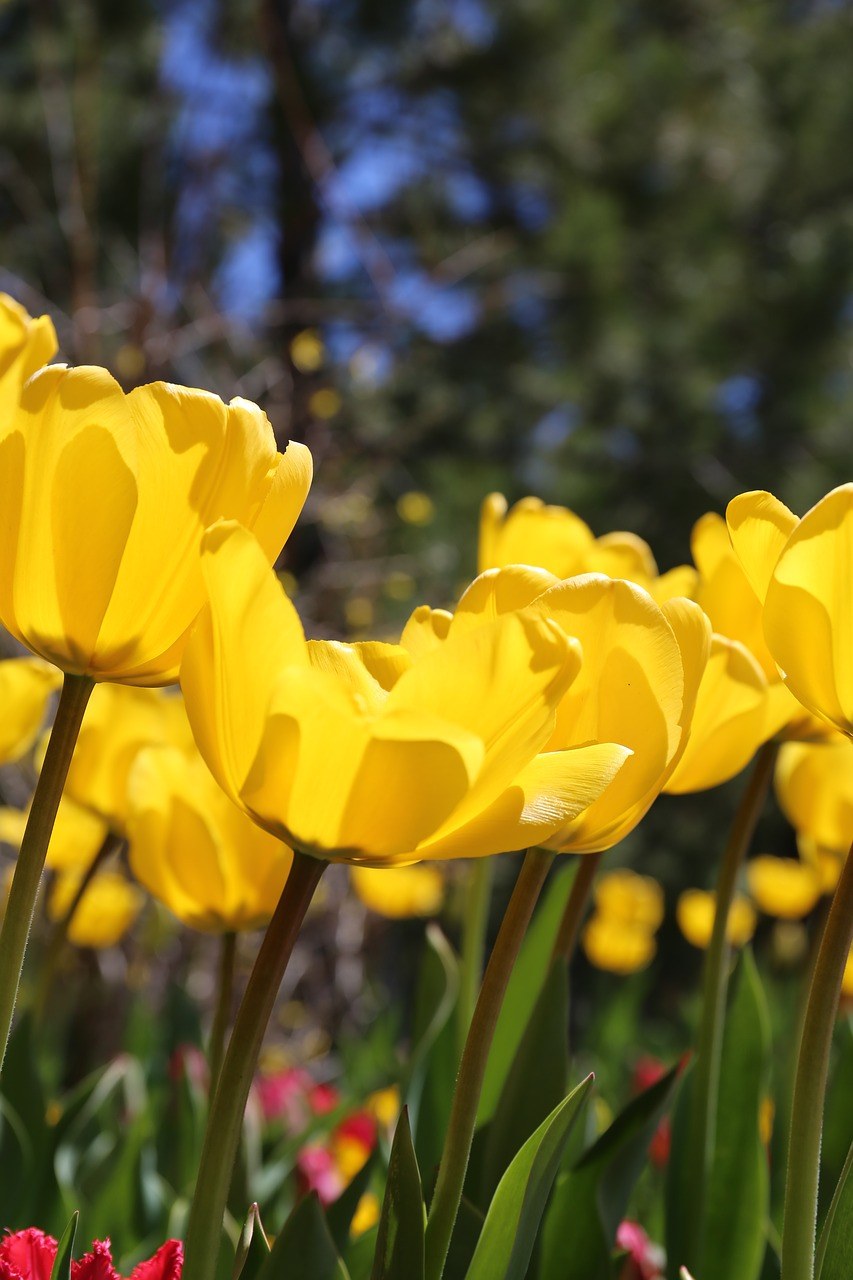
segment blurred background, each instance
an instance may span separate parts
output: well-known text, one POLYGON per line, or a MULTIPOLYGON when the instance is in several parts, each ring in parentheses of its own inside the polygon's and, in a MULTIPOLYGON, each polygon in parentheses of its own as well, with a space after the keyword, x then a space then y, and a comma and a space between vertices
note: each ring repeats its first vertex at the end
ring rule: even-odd
MULTIPOLYGON (((575 508, 598 533, 628 528, 649 540, 663 570, 688 558, 691 523, 744 488, 768 487, 800 511, 850 474, 853 373, 853 8, 842 0, 697 0, 121 0, 0 0, 0 285, 33 312, 53 315, 65 360, 106 363, 126 387, 159 377, 259 401, 282 439, 303 439, 314 452, 317 480, 282 568, 311 632, 352 637, 389 634, 417 602, 448 603, 475 570, 478 504, 489 490, 536 495, 575 508)), ((668 895, 689 884, 709 885, 738 782, 702 798, 662 801, 613 861, 640 864, 666 881, 668 895)), ((358 1030, 384 1006, 384 995, 357 1007, 366 917, 339 915, 335 975, 322 971, 315 985, 338 992, 334 1021, 358 1030)), ((662 965, 631 997, 671 1012, 674 990, 694 986, 701 957, 679 937, 670 913, 660 938, 662 965)), ((387 983, 403 983, 400 955, 420 942, 421 926, 374 943, 387 983)), ((770 817, 758 844, 792 853, 794 838, 770 817)), ((591 974, 579 1003, 598 998, 591 974)), ((513 860, 501 859, 502 883, 512 879, 513 860)))

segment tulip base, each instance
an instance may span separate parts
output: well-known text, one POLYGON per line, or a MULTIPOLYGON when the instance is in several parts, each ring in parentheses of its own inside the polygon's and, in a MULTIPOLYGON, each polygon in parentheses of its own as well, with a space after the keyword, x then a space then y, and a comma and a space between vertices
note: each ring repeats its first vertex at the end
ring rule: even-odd
POLYGON ((0 934, 0 1065, 5 1057, 38 890, 57 811, 85 710, 95 684, 88 676, 66 674, 44 761, 35 791, 14 874, 0 934))
POLYGON ((326 864, 295 850, 292 867, 260 948, 231 1035, 208 1116, 198 1176, 186 1228, 183 1280, 214 1280, 221 1238, 221 1231, 249 1093, 264 1036, 287 964, 306 912, 326 864))

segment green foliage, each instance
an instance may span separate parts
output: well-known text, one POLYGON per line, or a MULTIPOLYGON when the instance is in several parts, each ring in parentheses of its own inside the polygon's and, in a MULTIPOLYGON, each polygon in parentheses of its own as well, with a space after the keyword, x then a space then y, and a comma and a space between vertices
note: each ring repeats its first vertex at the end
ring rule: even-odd
POLYGON ((853 1255, 853 1141, 852 1143, 821 1234, 816 1257, 816 1280, 843 1280, 849 1272, 850 1260, 853 1255))
POLYGON ((627 1105, 606 1131, 559 1179, 543 1226, 540 1280, 610 1280, 612 1251, 617 1228, 625 1214, 633 1187, 642 1170, 648 1145, 670 1101, 676 1076, 674 1069, 627 1105))
POLYGON ((500 1181, 488 1212, 465 1280, 521 1280, 525 1276, 547 1201, 570 1133, 588 1097, 592 1084, 592 1077, 588 1077, 562 1101, 531 1136, 515 1157, 500 1181))
POLYGON ((419 1169, 412 1140, 407 1110, 403 1109, 399 1119, 392 1148, 385 1193, 379 1225, 371 1280, 424 1280, 424 1236, 425 1214, 419 1169))

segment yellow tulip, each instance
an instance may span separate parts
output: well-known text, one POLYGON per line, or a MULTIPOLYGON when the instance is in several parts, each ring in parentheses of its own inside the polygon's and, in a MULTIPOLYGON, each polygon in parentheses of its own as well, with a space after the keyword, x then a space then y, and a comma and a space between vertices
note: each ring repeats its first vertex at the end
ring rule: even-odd
POLYGON ((393 919, 436 915, 440 911, 444 898, 445 881, 441 871, 430 865, 413 865, 415 866, 386 868, 352 867, 351 878, 354 891, 362 903, 377 914, 393 919))
POLYGON ((715 633, 711 639, 710 655, 702 676, 691 723, 687 745, 664 789, 667 793, 680 794, 703 790, 720 784, 737 775, 749 762, 771 731, 767 679, 758 662, 744 645, 715 633))
POLYGON ((596 538, 583 520, 567 508, 545 504, 536 497, 525 497, 510 508, 502 494, 494 493, 487 496, 481 508, 478 562, 480 572, 522 564, 543 569, 562 579, 589 572, 599 572, 615 578, 627 579, 647 589, 660 603, 674 596, 691 596, 695 585, 695 571, 689 566, 681 566, 661 576, 650 546, 631 532, 613 532, 596 538))
POLYGON ((622 975, 627 975, 647 967, 656 954, 656 943, 653 931, 639 924, 631 924, 610 916, 595 912, 584 927, 582 935, 582 946, 589 961, 597 968, 622 975))
POLYGON ((357 1239, 371 1229, 379 1221, 381 1206, 375 1193, 367 1191, 360 1198, 350 1226, 350 1235, 353 1240, 357 1239))
POLYGON ((259 828, 224 794, 199 756, 191 758, 171 746, 146 747, 137 754, 128 779, 129 811, 127 821, 130 867, 136 879, 188 926, 205 931, 228 932, 258 928, 267 923, 279 899, 293 859, 290 851, 281 841, 259 828))
POLYGON ((34 745, 44 720, 49 698, 60 685, 60 677, 54 668, 38 659, 14 658, 0 662, 0 764, 14 762, 26 754, 34 745))
POLYGON ((846 997, 853 998, 853 949, 851 949, 845 967, 842 980, 842 994, 846 997))
POLYGON ((661 925, 664 913, 664 895, 660 884, 650 877, 637 874, 626 868, 603 873, 594 884, 593 893, 598 913, 614 923, 654 931, 661 925))
POLYGON ((780 751, 775 774, 776 793, 782 811, 800 836, 805 836, 818 848, 846 855, 853 841, 853 743, 839 734, 833 734, 830 740, 820 744, 791 743, 784 745, 780 751))
MULTIPOLYGON (((89 867, 103 844, 108 834, 108 827, 98 816, 78 804, 69 795, 62 795, 47 852, 46 865, 56 871, 82 871, 89 867)), ((26 811, 3 807, 0 811, 0 840, 19 849, 23 837, 28 815, 26 811)))
POLYGON ((782 919, 797 920, 808 914, 815 906, 821 895, 822 889, 821 878, 816 869, 809 865, 793 859, 762 855, 748 862, 746 868, 747 883, 754 903, 766 914, 782 919))
MULTIPOLYGON (((141 909, 143 900, 139 891, 118 872, 103 871, 96 875, 86 889, 69 925, 68 938, 74 945, 87 948, 103 949, 115 946, 134 923, 141 909)), ((48 914, 52 920, 58 921, 64 918, 78 890, 80 882, 79 875, 70 872, 59 875, 48 900, 48 914)))
POLYGON ((733 546, 759 600, 763 602, 763 632, 768 648, 790 691, 817 719, 828 721, 844 733, 853 734, 853 672, 849 659, 853 638, 849 565, 853 556, 853 484, 845 484, 827 494, 800 520, 768 492, 742 493, 729 504, 727 518, 733 546))
POLYGON ((48 366, 26 383, 17 412, 0 429, 0 622, 27 647, 68 673, 141 685, 165 684, 175 680, 185 641, 205 600, 198 551, 204 529, 221 516, 238 518, 255 531, 268 561, 273 561, 295 523, 311 481, 310 453, 294 443, 279 455, 269 422, 256 406, 238 399, 227 405, 208 393, 155 383, 125 394, 104 369, 48 366))
POLYGON ((66 781, 66 793, 101 817, 118 835, 126 832, 128 805, 128 779, 131 768, 140 751, 147 746, 171 746, 190 757, 197 754, 182 698, 171 691, 104 684, 96 686, 86 710, 66 781))
MULTIPOLYGON (((682 934, 695 947, 705 949, 709 945, 713 928, 716 906, 715 893, 691 888, 680 895, 676 907, 676 919, 682 934)), ((729 943, 736 948, 746 944, 754 933, 756 921, 755 911, 748 899, 741 895, 735 895, 730 909, 727 924, 727 935, 729 943)))
MULTIPOLYGON (((699 574, 695 598, 709 618, 715 634, 741 644, 756 660, 767 680, 766 740, 779 734, 787 738, 811 738, 825 736, 827 727, 807 713, 784 684, 764 635, 763 622, 763 604, 738 555, 725 520, 716 513, 707 513, 695 523, 691 538, 692 553, 699 574)), ((754 734, 748 730, 746 736, 750 741, 754 734)), ((737 740, 732 735, 731 746, 737 740)))
POLYGON ((540 617, 556 622, 565 634, 581 642, 584 658, 582 668, 559 704, 554 730, 544 753, 584 750, 589 743, 617 743, 630 754, 610 786, 578 815, 552 835, 540 837, 539 843, 562 852, 594 852, 611 847, 636 827, 672 773, 686 747, 697 693, 710 649, 710 628, 702 611, 688 600, 672 600, 659 607, 647 592, 635 584, 597 574, 583 575, 561 582, 544 569, 517 565, 482 573, 464 594, 454 614, 417 609, 404 629, 401 643, 413 653, 435 652, 453 638, 517 610, 532 607, 540 617))
POLYGON ((551 621, 522 609, 449 637, 417 659, 392 646, 384 663, 382 646, 357 647, 327 642, 306 643, 298 616, 269 569, 253 535, 232 522, 221 522, 205 534, 202 560, 210 605, 190 640, 180 673, 192 730, 204 758, 225 790, 261 825, 299 849, 323 859, 383 866, 431 857, 481 856, 536 844, 597 797, 618 772, 627 754, 621 746, 585 742, 581 751, 538 755, 553 730, 556 705, 581 668, 580 648, 551 621), (384 673, 387 689, 372 671, 384 673))
POLYGON ((22 388, 27 379, 50 360, 57 351, 57 343, 53 323, 47 315, 32 319, 25 309, 7 294, 0 293, 0 423, 5 422, 16 409, 22 388))

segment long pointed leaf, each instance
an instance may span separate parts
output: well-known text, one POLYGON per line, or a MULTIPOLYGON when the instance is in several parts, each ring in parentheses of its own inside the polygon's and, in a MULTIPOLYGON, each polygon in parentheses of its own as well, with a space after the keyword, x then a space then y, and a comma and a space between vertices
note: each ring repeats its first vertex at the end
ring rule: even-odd
POLYGON ((424 1280, 424 1205, 421 1181, 411 1135, 407 1109, 404 1108, 399 1118, 391 1151, 385 1195, 381 1213, 371 1280, 424 1280))

